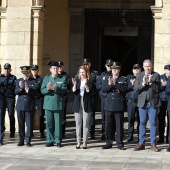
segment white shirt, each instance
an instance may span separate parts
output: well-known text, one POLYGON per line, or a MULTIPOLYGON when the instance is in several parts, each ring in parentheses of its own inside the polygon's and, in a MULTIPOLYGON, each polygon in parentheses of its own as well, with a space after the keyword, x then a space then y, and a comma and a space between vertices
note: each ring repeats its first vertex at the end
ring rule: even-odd
POLYGON ((80 96, 83 96, 84 94, 85 84, 86 80, 82 80, 81 78, 80 89, 80 96))

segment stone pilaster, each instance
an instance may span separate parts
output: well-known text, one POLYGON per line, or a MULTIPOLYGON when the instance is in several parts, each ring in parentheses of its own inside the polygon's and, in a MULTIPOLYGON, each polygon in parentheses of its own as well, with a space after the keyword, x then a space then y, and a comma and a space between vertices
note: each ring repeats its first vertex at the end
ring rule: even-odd
POLYGON ((151 9, 153 13, 154 23, 154 70, 162 74, 163 72, 164 65, 168 64, 170 63, 170 59, 169 55, 170 51, 170 28, 169 30, 170 24, 170 15, 167 14, 170 14, 169 9, 170 5, 170 1, 166 0, 164 1, 160 0, 156 0, 155 6, 151 6, 151 9))
POLYGON ((43 46, 44 28, 44 12, 45 14, 44 6, 41 1, 38 1, 42 3, 38 4, 36 2, 36 6, 33 6, 32 9, 32 32, 31 30, 32 38, 32 53, 31 64, 38 64, 40 69, 40 74, 42 73, 43 57, 43 46))
POLYGON ((7 39, 7 34, 6 29, 7 25, 7 21, 6 17, 7 13, 7 2, 6 0, 2 0, 1 6, 0 9, 0 64, 4 63, 4 58, 6 58, 6 54, 7 48, 6 49, 7 39))

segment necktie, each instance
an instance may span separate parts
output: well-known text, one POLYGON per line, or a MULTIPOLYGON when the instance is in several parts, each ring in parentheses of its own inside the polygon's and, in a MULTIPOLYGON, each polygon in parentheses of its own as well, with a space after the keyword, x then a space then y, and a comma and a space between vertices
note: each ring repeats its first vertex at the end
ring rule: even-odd
MULTIPOLYGON (((149 85, 149 75, 147 73, 146 78, 146 85, 149 85)), ((146 101, 150 100, 149 99, 149 95, 147 91, 146 93, 146 101)))

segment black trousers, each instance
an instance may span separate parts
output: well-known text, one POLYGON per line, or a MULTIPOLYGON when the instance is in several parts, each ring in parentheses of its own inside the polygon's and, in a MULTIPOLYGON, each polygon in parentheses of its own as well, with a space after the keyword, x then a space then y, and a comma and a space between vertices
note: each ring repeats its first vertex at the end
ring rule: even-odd
POLYGON ((43 99, 36 99, 35 101, 35 105, 37 110, 39 119, 40 131, 42 133, 44 133, 45 127, 44 118, 45 112, 44 114, 43 103, 43 99))
POLYGON ((6 107, 8 111, 8 113, 10 124, 10 133, 16 134, 15 133, 15 110, 14 112, 15 104, 15 99, 13 98, 6 98, 6 107))
MULTIPOLYGON (((105 135, 105 109, 104 111, 105 103, 105 98, 101 98, 101 107, 102 121, 102 135, 105 135)), ((114 123, 113 125, 113 133, 115 137, 115 135, 116 127, 114 123)))
POLYGON ((4 133, 4 128, 5 114, 5 108, 0 108, 0 141, 4 140, 3 139, 4 133))
MULTIPOLYGON (((158 127, 159 139, 163 141, 164 141, 164 137, 165 127, 165 118, 167 114, 167 102, 163 101, 161 101, 161 106, 159 107, 158 120, 158 127)), ((169 128, 167 128, 167 133, 166 137, 168 138, 169 128)), ((167 117, 168 119, 170 118, 168 117, 167 117)))
POLYGON ((140 122, 139 117, 139 112, 138 110, 137 103, 136 103, 132 101, 128 101, 127 104, 128 121, 128 136, 129 138, 133 138, 134 128, 135 116, 136 114, 137 120, 137 132, 139 136, 139 126, 140 122))
POLYGON ((17 110, 18 124, 19 140, 21 143, 24 142, 25 137, 26 137, 26 141, 27 143, 31 142, 32 133, 33 121, 33 117, 34 111, 25 111, 17 110), (25 121, 26 123, 27 128, 26 135, 25 134, 25 121))
POLYGON ((105 129, 106 141, 106 145, 112 145, 113 141, 114 133, 113 134, 114 130, 114 123, 116 126, 116 130, 117 138, 116 142, 118 147, 122 147, 124 146, 123 139, 123 133, 124 135, 123 128, 124 117, 124 113, 123 111, 117 112, 105 111, 105 129))
POLYGON ((62 127, 62 135, 65 135, 66 129, 66 116, 67 102, 68 96, 66 95, 64 96, 63 109, 64 107, 63 114, 62 127))
POLYGON ((90 115, 89 129, 90 134, 94 134, 95 132, 95 112, 96 102, 95 98, 92 98, 92 103, 93 111, 90 115))

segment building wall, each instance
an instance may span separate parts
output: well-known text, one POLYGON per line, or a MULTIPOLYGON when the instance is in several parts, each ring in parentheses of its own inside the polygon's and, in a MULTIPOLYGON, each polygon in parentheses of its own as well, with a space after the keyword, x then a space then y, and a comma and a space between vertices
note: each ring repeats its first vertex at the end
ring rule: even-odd
POLYGON ((46 1, 45 6, 46 13, 45 14, 44 36, 43 65, 43 75, 45 75, 49 73, 47 63, 52 60, 57 61, 63 61, 65 65, 65 70, 68 71, 69 63, 69 32, 70 28, 68 2, 68 0, 56 1, 56 0, 51 3, 51 1, 46 1))

